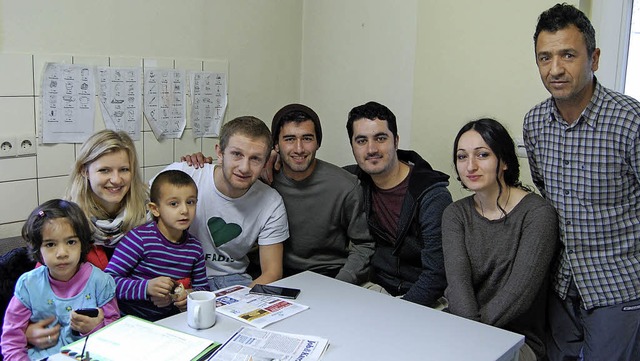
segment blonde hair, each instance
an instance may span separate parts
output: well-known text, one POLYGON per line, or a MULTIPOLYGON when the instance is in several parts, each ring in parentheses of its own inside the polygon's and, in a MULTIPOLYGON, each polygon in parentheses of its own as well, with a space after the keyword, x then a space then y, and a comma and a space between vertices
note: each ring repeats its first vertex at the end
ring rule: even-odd
POLYGON ((131 185, 122 202, 122 208, 126 211, 122 226, 123 234, 146 221, 146 204, 148 197, 148 188, 141 178, 135 146, 131 138, 125 132, 106 129, 95 133, 83 144, 81 148, 70 176, 70 182, 66 192, 65 198, 78 204, 89 219, 94 217, 100 220, 113 218, 105 209, 96 202, 87 177, 87 170, 90 164, 104 155, 124 150, 128 155, 131 174, 131 185))

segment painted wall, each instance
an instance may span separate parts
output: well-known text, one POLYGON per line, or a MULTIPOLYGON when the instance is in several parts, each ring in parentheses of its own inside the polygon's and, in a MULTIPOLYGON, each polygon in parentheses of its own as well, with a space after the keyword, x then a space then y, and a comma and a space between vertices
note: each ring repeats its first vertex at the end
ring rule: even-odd
MULTIPOLYGON (((507 1, 496 0, 479 2, 438 0, 419 1, 418 12, 418 31, 413 100, 413 115, 411 127, 411 145, 437 168, 450 174, 450 189, 455 199, 468 195, 456 179, 452 156, 453 141, 458 131, 466 122, 482 117, 494 117, 505 125, 513 137, 521 138, 523 117, 528 110, 549 95, 540 80, 534 58, 533 35, 539 14, 555 4, 555 0, 528 1, 524 0, 507 1)), ((532 184, 526 158, 521 158, 521 178, 524 183, 532 184)), ((567 1, 577 6, 578 1, 567 1)))
MULTIPOLYGON (((35 134, 38 115, 39 74, 45 61, 71 62, 94 65, 142 66, 143 61, 163 67, 198 69, 218 60, 227 61, 229 72, 229 103, 226 119, 248 114, 258 116, 269 124, 273 114, 282 103, 299 98, 302 45, 302 2, 297 0, 260 1, 246 0, 198 0, 179 2, 170 0, 138 1, 116 0, 93 2, 74 0, 47 1, 43 0, 12 1, 2 0, 0 4, 0 127, 2 136, 35 134)), ((65 144, 37 147, 37 156, 0 159, 0 195, 5 206, 0 208, 0 238, 17 235, 24 219, 39 202, 62 195, 79 146, 65 144)), ((207 154, 212 154, 216 139, 206 139, 203 144, 190 138, 190 129, 186 130, 181 140, 156 141, 146 125, 143 139, 136 144, 146 178, 187 152, 203 149, 207 154)))
POLYGON ((417 16, 418 0, 393 1, 383 0, 333 0, 305 1, 304 12, 303 35, 302 87, 301 100, 317 111, 322 121, 324 138, 317 156, 341 166, 354 163, 345 126, 348 113, 353 107, 374 100, 386 105, 393 111, 397 118, 402 148, 410 147, 411 118, 414 99, 413 90, 417 29, 417 16))

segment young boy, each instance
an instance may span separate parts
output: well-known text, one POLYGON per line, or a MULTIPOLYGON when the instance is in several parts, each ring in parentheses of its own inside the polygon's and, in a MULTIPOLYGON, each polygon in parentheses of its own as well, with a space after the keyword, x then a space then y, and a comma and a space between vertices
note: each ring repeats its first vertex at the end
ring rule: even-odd
POLYGON ((118 245, 105 271, 113 277, 116 283, 118 302, 123 315, 130 314, 153 321, 175 314, 186 309, 186 295, 192 290, 209 290, 204 261, 204 253, 199 241, 187 231, 195 216, 198 193, 197 187, 191 177, 182 171, 170 170, 161 173, 155 178, 151 187, 149 208, 155 220, 133 229, 125 235, 118 245))

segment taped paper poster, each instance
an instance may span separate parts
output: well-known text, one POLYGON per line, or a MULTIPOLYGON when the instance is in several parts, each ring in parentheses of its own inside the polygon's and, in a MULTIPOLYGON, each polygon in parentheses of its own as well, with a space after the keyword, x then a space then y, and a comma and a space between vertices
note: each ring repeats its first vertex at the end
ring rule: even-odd
POLYGON ((185 70, 151 68, 153 69, 145 69, 144 80, 144 114, 156 138, 160 140, 167 138, 181 138, 183 132, 186 125, 186 89, 185 70))
POLYGON ((223 122, 227 104, 227 78, 225 73, 205 72, 191 72, 190 77, 192 101, 191 108, 191 116, 193 127, 193 134, 194 138, 203 137, 218 137, 223 122))
POLYGON ((94 131, 95 101, 95 83, 94 68, 90 66, 55 63, 46 63, 42 80, 41 114, 42 116, 41 137, 43 144, 56 143, 83 143, 94 131))
POLYGON ((100 107, 106 128, 118 131, 124 131, 134 140, 140 140, 141 127, 142 123, 142 94, 141 89, 142 85, 141 72, 141 68, 125 68, 99 67, 97 71, 98 75, 100 107))

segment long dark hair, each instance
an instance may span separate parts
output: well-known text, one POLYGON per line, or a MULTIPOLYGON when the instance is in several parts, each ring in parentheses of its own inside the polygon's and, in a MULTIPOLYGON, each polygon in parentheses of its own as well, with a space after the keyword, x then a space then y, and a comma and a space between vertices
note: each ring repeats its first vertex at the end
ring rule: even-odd
POLYGON ((453 161, 457 176, 457 180, 461 182, 462 185, 466 190, 467 188, 461 180, 456 165, 458 144, 461 136, 468 131, 473 130, 479 133, 484 141, 495 155, 497 159, 496 172, 496 179, 499 189, 499 193, 496 202, 499 209, 506 215, 506 211, 499 205, 498 201, 503 191, 503 185, 499 178, 500 169, 503 162, 508 168, 503 172, 504 182, 507 187, 515 187, 530 192, 530 188, 522 184, 520 180, 520 166, 517 157, 514 142, 505 127, 499 122, 491 118, 482 118, 467 123, 459 131, 454 141, 453 152, 453 161))

